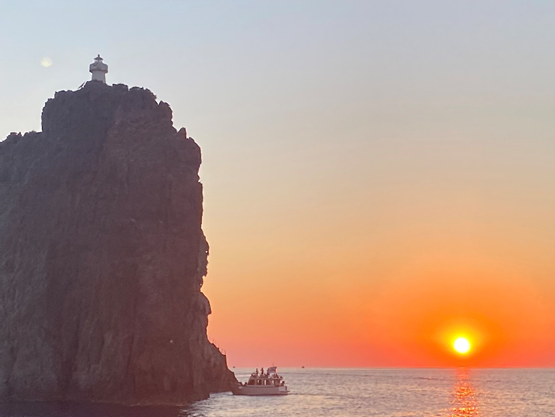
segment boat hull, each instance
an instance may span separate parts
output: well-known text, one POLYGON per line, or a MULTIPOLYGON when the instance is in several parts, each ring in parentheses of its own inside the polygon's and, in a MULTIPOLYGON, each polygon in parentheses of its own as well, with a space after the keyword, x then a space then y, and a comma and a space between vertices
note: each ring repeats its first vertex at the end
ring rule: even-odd
POLYGON ((288 395, 289 391, 286 386, 275 386, 253 385, 240 385, 233 387, 232 392, 235 395, 261 396, 278 395, 288 395))

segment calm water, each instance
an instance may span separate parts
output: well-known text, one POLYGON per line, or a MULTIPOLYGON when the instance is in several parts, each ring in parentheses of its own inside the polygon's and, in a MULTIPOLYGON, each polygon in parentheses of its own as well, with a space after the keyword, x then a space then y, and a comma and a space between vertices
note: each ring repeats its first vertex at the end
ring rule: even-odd
MULTIPOLYGON (((369 416, 392 417, 467 417, 555 417, 555 369, 532 370, 450 369, 403 369, 282 369, 281 373, 292 391, 288 397, 252 397, 234 396, 228 393, 216 394, 207 400, 196 403, 187 408, 123 408, 107 406, 51 405, 0 405, 0 417, 234 417, 284 417, 301 416, 350 417, 369 416)), ((235 369, 238 380, 246 380, 250 371, 235 369)))

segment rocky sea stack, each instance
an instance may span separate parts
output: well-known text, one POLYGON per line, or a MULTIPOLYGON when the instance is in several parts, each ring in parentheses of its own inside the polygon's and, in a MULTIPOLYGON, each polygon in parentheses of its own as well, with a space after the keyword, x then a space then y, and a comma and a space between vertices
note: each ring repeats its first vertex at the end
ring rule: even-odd
POLYGON ((90 81, 77 91, 61 91, 46 103, 42 115, 42 132, 10 135, 0 146, 0 401, 88 401, 127 404, 180 404, 207 397, 210 392, 227 390, 234 379, 226 364, 226 358, 207 338, 206 330, 210 304, 200 290, 207 271, 208 246, 202 230, 202 186, 197 175, 201 160, 200 148, 184 131, 174 130, 170 105, 158 101, 149 90, 90 81))

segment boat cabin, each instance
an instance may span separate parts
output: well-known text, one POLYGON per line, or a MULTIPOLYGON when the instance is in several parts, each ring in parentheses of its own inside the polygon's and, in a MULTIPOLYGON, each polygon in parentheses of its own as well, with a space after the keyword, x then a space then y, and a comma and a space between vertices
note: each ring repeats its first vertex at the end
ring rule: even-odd
POLYGON ((282 377, 275 374, 269 376, 263 375, 258 375, 253 374, 250 377, 246 385, 270 386, 284 386, 285 383, 282 377))

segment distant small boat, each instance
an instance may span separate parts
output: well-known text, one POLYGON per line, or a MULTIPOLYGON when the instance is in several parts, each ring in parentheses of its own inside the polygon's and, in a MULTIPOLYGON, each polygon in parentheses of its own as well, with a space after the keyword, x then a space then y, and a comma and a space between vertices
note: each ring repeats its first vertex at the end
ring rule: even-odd
POLYGON ((262 396, 271 395, 287 395, 289 391, 282 376, 278 375, 276 367, 270 367, 265 374, 263 368, 260 373, 257 370, 251 374, 247 383, 239 383, 232 388, 232 393, 235 395, 262 396))

